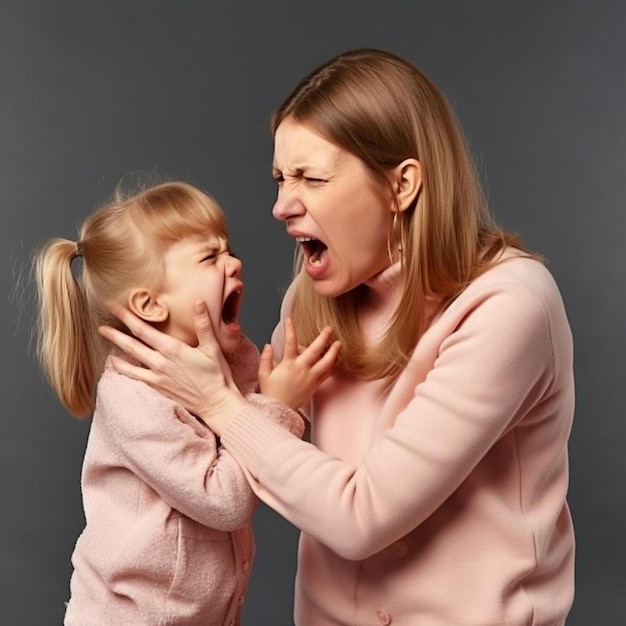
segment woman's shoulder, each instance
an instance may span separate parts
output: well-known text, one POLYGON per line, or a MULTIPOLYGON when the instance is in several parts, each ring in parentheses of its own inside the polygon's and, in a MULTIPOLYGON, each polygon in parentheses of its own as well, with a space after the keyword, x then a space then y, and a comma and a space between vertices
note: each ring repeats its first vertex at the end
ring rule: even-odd
POLYGON ((472 297, 484 291, 525 291, 532 294, 546 305, 561 300, 559 288, 553 276, 544 263, 521 251, 513 248, 507 248, 499 258, 495 260, 491 267, 473 281, 461 295, 467 297, 472 297))
POLYGON ((537 331, 549 335, 554 342, 565 345, 571 344, 571 333, 564 302, 555 279, 544 263, 516 249, 507 249, 493 264, 490 268, 474 280, 447 308, 444 314, 445 318, 464 319, 468 316, 477 317, 487 322, 489 326, 522 327, 534 327, 537 331))

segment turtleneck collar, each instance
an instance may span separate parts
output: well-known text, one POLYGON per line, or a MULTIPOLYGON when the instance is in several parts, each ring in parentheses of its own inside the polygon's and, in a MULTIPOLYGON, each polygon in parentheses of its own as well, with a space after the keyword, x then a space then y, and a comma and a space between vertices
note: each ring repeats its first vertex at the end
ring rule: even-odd
POLYGON ((359 317, 361 330, 365 343, 372 345, 380 339, 385 331, 392 317, 401 293, 401 265, 397 262, 377 274, 364 283, 369 289, 367 303, 362 306, 359 317))
POLYGON ((373 293, 386 292, 388 293, 390 288, 394 290, 400 286, 401 267, 401 263, 398 261, 383 270, 369 279, 365 284, 373 293))

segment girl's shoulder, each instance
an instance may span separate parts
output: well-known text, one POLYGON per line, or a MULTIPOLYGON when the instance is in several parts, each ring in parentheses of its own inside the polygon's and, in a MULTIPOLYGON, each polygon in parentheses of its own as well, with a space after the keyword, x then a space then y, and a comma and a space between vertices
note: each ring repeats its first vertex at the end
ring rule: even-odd
POLYGON ((170 412, 175 411, 176 403, 142 381, 136 380, 116 371, 112 364, 110 357, 107 357, 102 374, 98 382, 96 394, 96 408, 108 407, 114 409, 122 409, 131 405, 135 409, 141 406, 145 411, 156 410, 163 412, 170 412))
POLYGON ((122 433, 126 436, 141 436, 145 433, 161 432, 186 425, 191 427, 196 434, 204 438, 210 433, 206 426, 179 404, 148 385, 118 372, 113 368, 110 359, 106 360, 103 372, 98 382, 94 417, 102 427, 122 433))

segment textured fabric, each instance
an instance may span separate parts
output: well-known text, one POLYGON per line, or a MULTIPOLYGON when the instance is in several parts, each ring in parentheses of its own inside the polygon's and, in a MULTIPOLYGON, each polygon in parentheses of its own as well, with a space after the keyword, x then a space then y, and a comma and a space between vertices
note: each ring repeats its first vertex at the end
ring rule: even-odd
MULTIPOLYGON (((299 547, 295 617, 296 626, 332 626, 392 624, 396 626, 562 626, 572 604, 574 588, 574 533, 566 498, 568 483, 567 445, 574 411, 573 353, 571 333, 559 291, 549 271, 539 263, 508 251, 504 259, 476 280, 434 320, 416 346, 409 364, 388 393, 379 381, 367 382, 332 377, 316 393, 310 411, 312 441, 320 450, 274 427, 267 415, 250 406, 239 412, 221 437, 223 444, 247 470, 257 495, 302 530, 299 547)), ((369 342, 381 334, 398 297, 399 271, 396 265, 369 282, 372 306, 362 315, 363 333, 369 342)), ((280 328, 273 335, 277 353, 282 347, 280 328)), ((287 295, 283 315, 290 309, 287 295)))
MULTIPOLYGON (((64 621, 67 626, 114 625, 152 626, 181 625, 198 626, 238 624, 253 559, 254 545, 250 519, 257 503, 246 478, 230 453, 220 446, 212 432, 187 411, 144 384, 116 373, 108 363, 98 385, 96 410, 93 417, 82 471, 82 486, 86 525, 76 544, 72 559, 71 596, 64 621)), ((271 401, 255 394, 259 350, 245 337, 238 351, 227 357, 236 383, 253 404, 280 415, 277 419, 301 437, 303 420, 272 405, 271 401)))

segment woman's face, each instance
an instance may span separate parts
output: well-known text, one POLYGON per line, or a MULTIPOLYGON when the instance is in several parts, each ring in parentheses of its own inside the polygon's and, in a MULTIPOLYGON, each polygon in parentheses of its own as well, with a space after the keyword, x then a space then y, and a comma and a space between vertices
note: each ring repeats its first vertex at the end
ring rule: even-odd
POLYGON ((366 281, 390 265, 387 243, 394 207, 392 194, 385 186, 375 180, 365 165, 359 158, 319 135, 314 129, 287 117, 276 130, 273 169, 273 174, 278 183, 278 196, 273 209, 273 216, 286 224, 288 234, 301 243, 304 254, 304 269, 313 280, 317 292, 325 296, 336 296, 345 293, 366 281))

